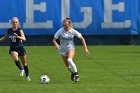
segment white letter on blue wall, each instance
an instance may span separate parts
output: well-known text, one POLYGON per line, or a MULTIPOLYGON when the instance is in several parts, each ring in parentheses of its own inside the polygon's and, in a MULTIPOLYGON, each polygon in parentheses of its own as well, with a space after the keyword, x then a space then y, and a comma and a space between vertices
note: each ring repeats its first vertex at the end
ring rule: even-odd
POLYGON ((125 3, 123 2, 119 2, 119 4, 112 4, 112 0, 104 0, 104 22, 102 24, 102 28, 129 28, 131 25, 131 21, 130 20, 126 20, 123 22, 112 22, 112 11, 114 10, 118 10, 120 12, 125 12, 124 8, 125 10, 125 3))
POLYGON ((40 12, 46 12, 46 3, 41 2, 39 5, 34 5, 34 0, 26 0, 26 23, 22 24, 24 25, 24 28, 52 28, 53 27, 52 22, 53 21, 41 22, 36 22, 35 24, 34 19, 34 11, 36 10, 40 10, 40 12))
POLYGON ((8 21, 10 22, 5 23, 7 22, 0 23, 0 28, 7 28, 11 27, 11 20, 8 21))
MULTIPOLYGON (((73 27, 76 28, 87 28, 92 22, 92 8, 90 7, 82 7, 81 6, 80 11, 83 12, 84 16, 83 20, 80 22, 73 22, 73 27)), ((60 1, 62 2, 62 20, 67 17, 70 17, 70 0, 64 0, 60 1)))

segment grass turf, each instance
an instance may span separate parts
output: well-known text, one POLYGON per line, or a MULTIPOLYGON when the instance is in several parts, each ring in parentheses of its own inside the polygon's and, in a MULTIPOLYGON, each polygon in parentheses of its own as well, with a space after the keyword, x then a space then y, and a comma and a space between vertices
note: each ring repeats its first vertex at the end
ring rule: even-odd
POLYGON ((140 55, 140 46, 89 46, 90 54, 89 56, 85 56, 83 52, 83 47, 81 46, 77 46, 76 53, 74 61, 76 63, 79 73, 81 80, 81 81, 75 84, 74 85, 70 79, 70 74, 66 67, 65 66, 61 58, 58 54, 55 48, 51 46, 27 46, 25 47, 27 52, 27 58, 29 65, 31 81, 30 82, 26 81, 25 77, 20 77, 19 75, 19 71, 15 65, 12 59, 8 53, 8 47, 4 46, 5 47, 0 47, 0 93, 139 93, 140 89, 140 55), (39 81, 40 76, 47 73, 51 80, 49 84, 40 84, 39 81))

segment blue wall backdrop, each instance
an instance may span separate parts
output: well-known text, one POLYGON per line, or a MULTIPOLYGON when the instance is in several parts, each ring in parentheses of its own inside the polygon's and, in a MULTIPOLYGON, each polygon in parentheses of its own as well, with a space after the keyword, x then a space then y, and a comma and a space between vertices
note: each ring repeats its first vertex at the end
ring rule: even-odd
POLYGON ((26 35, 52 35, 62 26, 61 21, 66 17, 70 17, 73 23, 73 27, 83 34, 84 35, 128 35, 130 34, 135 35, 139 35, 140 33, 140 0, 2 0, 0 3, 0 35, 4 35, 6 31, 7 28, 11 27, 10 23, 10 19, 15 16, 19 18, 20 20, 21 27, 24 31, 26 35))

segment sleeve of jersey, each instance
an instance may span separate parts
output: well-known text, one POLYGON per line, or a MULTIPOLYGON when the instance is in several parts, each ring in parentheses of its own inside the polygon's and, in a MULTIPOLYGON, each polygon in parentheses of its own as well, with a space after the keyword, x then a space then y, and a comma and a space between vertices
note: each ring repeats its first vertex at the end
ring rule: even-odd
POLYGON ((74 35, 79 38, 83 35, 82 34, 75 30, 74 31, 74 35))
POLYGON ((54 38, 58 39, 60 34, 60 30, 59 30, 55 33, 54 38))

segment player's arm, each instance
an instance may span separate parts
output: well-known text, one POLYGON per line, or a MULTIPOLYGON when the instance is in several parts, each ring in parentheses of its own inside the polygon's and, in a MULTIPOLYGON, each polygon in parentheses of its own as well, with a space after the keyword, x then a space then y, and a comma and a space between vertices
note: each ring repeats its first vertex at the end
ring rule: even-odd
POLYGON ((86 43, 85 39, 83 38, 82 34, 75 30, 72 31, 74 31, 74 35, 78 37, 81 41, 83 45, 85 54, 88 55, 89 53, 86 43))
POLYGON ((89 54, 89 51, 86 44, 85 40, 82 35, 78 38, 81 40, 81 41, 83 45, 86 56, 87 55, 89 54))
POLYGON ((18 36, 15 32, 14 34, 16 37, 17 38, 21 40, 26 41, 26 40, 23 30, 20 30, 20 35, 22 36, 18 36))
POLYGON ((54 37, 52 41, 56 49, 59 49, 59 46, 56 40, 58 40, 54 37))
POLYGON ((6 40, 8 37, 8 33, 6 33, 5 36, 4 35, 1 39, 0 37, 0 42, 6 40))

